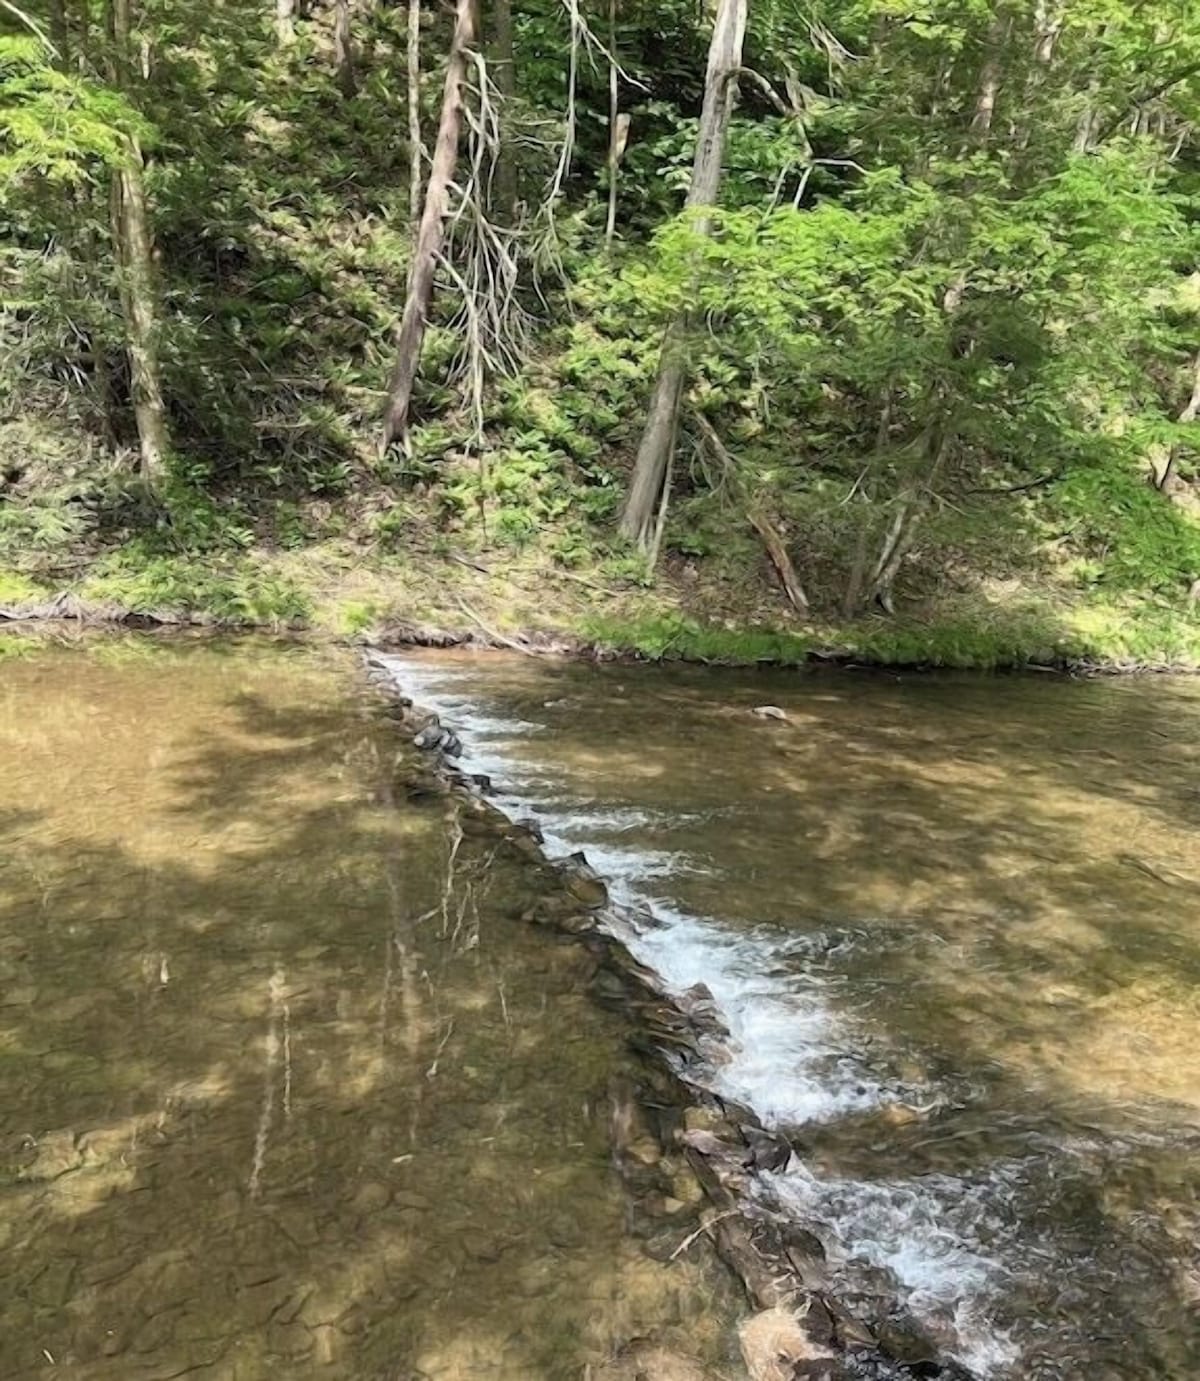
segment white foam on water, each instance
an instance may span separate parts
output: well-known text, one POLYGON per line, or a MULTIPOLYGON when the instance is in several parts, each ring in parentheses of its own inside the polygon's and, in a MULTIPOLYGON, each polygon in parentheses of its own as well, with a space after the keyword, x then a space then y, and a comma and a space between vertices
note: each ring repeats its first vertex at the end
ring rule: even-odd
POLYGON ((893 1180, 865 1180, 819 1177, 795 1162, 786 1171, 763 1176, 763 1186, 806 1221, 820 1223, 831 1263, 852 1278, 864 1266, 883 1273, 916 1317, 946 1341, 946 1350, 977 1376, 1005 1376, 1017 1362, 1021 1352, 1010 1335, 990 1321, 1010 1273, 1005 1257, 1019 1249, 1016 1226, 1001 1206, 1018 1195, 1022 1168, 1020 1161, 993 1162, 974 1178, 940 1174, 893 1180))
MULTIPOLYGON (((462 764, 467 770, 487 772, 499 789, 498 803, 509 813, 538 815, 549 855, 566 855, 583 846, 591 865, 603 876, 617 905, 650 907, 657 923, 623 936, 638 959, 656 971, 675 995, 701 983, 709 989, 730 1039, 709 1051, 710 1067, 702 1073, 712 1091, 751 1108, 766 1124, 789 1125, 824 1121, 906 1097, 929 1097, 930 1090, 886 1089, 845 1052, 848 1042, 839 1038, 839 1022, 817 987, 780 964, 791 948, 787 939, 765 931, 749 932, 689 915, 654 896, 645 884, 701 869, 683 853, 615 844, 592 835, 592 822, 603 831, 614 818, 629 828, 643 822, 646 812, 577 810, 563 803, 533 797, 521 788, 532 778, 517 779, 513 772, 527 768, 514 758, 519 741, 545 726, 499 716, 464 690, 465 672, 402 658, 386 658, 386 663, 404 690, 422 708, 436 712, 458 735, 464 747, 462 764)), ((531 772, 547 775, 541 762, 531 772)))
POLYGON ((779 969, 777 940, 767 932, 737 931, 710 920, 693 917, 659 900, 650 901, 658 924, 641 930, 628 943, 637 958, 660 975, 668 989, 677 995, 700 983, 708 989, 730 1037, 712 1055, 706 1081, 713 1092, 751 1108, 766 1125, 789 1126, 828 1121, 852 1111, 863 1111, 902 1096, 901 1091, 887 1089, 845 1052, 846 1042, 838 1037, 840 1023, 818 989, 779 969))
MULTIPOLYGON (((751 1108, 767 1126, 823 1123, 899 1101, 937 1103, 936 1089, 879 1081, 855 1052, 854 1032, 824 997, 820 976, 796 960, 822 952, 824 958, 872 938, 868 929, 795 937, 691 915, 653 893, 652 882, 696 868, 684 854, 616 844, 602 836, 654 825, 654 815, 632 809, 597 809, 568 795, 573 784, 543 762, 521 763, 520 741, 543 731, 543 724, 502 717, 463 690, 470 671, 390 657, 384 661, 405 693, 453 727, 464 746, 462 767, 493 778, 499 806, 510 815, 537 815, 550 856, 583 848, 619 907, 629 908, 619 934, 638 960, 658 973, 667 989, 678 995, 701 983, 709 990, 728 1037, 708 1044, 706 1069, 687 1071, 717 1094, 751 1108), (649 923, 629 919, 650 910, 649 923), (557 787, 549 798, 535 789, 557 787)), ((1010 1339, 987 1322, 991 1301, 1006 1269, 983 1240, 998 1228, 988 1209, 998 1187, 942 1175, 890 1182, 819 1178, 799 1166, 763 1179, 800 1218, 828 1225, 830 1255, 884 1272, 915 1314, 947 1341, 947 1350, 978 1376, 1003 1376, 1019 1357, 1010 1339)))

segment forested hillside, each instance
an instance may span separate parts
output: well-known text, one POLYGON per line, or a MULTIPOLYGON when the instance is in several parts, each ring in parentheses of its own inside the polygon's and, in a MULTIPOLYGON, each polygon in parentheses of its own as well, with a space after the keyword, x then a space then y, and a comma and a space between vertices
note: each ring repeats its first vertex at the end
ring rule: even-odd
POLYGON ((86 603, 248 622, 313 620, 350 632, 394 618, 495 629, 556 628, 651 652, 792 657, 814 648, 892 659, 979 663, 1080 657, 1119 662, 1200 662, 1200 271, 1200 14, 1191 0, 533 0, 411 1, 0 0, 0 215, 3 219, 0 459, 0 603, 14 609, 66 591, 86 603))

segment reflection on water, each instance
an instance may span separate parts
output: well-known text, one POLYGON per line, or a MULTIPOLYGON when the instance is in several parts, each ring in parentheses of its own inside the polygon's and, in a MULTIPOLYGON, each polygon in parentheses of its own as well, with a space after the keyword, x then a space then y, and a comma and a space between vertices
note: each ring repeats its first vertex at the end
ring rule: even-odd
POLYGON ((509 810, 539 813, 552 846, 585 849, 625 902, 654 906, 631 943, 676 989, 706 983, 730 1032, 692 1076, 794 1132, 802 1160, 759 1184, 762 1195, 817 1223, 844 1289, 898 1292, 975 1371, 1008 1378, 1193 1378, 1200 1373, 1200 1067, 1194 1055, 1200 1035, 1200 682, 1165 679, 1078 683, 1054 679, 747 673, 581 666, 442 653, 393 659, 400 683, 463 730, 470 764, 494 775, 509 810), (764 702, 783 708, 786 723, 751 713, 764 702))
MULTIPOLYGON (((445 800, 409 801, 397 785, 395 731, 371 704, 355 700, 356 669, 301 649, 265 644, 155 646, 124 638, 77 650, 43 649, 0 666, 0 1377, 58 1375, 109 1381, 191 1375, 241 1381, 314 1375, 385 1381, 575 1381, 627 1339, 646 1334, 708 1352, 729 1336, 730 1300, 685 1259, 660 1266, 644 1252, 609 1156, 605 1094, 625 1073, 621 1028, 586 997, 584 955, 513 919, 528 902, 529 877, 453 827, 445 800)), ((671 1226, 672 1243, 690 1232, 691 1221, 671 1226)))

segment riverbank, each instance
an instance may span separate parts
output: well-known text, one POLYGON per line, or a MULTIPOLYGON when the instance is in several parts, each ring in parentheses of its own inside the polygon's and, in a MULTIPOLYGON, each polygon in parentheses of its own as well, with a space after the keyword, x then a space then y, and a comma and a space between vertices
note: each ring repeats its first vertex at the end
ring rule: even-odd
POLYGON ((269 549, 147 557, 137 547, 111 548, 69 572, 36 575, 0 569, 0 618, 143 624, 192 624, 247 628, 306 629, 334 638, 392 645, 426 642, 520 647, 602 657, 791 666, 828 662, 881 666, 995 670, 1028 667, 1083 671, 1194 671, 1200 667, 1200 619, 1194 607, 1148 597, 1115 597, 1054 585, 1034 589, 1011 580, 929 595, 888 615, 881 611, 850 621, 797 621, 764 571, 731 582, 728 571, 704 560, 668 561, 650 578, 599 564, 567 570, 534 553, 468 553, 426 549, 402 557, 352 543, 327 542, 290 550, 269 549))

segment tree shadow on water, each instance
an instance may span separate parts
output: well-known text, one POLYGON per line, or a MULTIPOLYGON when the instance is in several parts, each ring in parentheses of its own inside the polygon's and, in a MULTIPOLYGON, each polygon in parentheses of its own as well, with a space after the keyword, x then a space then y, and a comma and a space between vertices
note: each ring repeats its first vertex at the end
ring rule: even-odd
MULTIPOLYGON (((602 1092, 625 1061, 618 1024, 587 1001, 584 958, 512 919, 530 898, 530 877, 468 836, 452 855, 442 804, 389 806, 396 745, 387 728, 345 706, 286 706, 255 687, 231 693, 223 680, 211 718, 186 731, 147 722, 141 732, 153 794, 107 805, 119 813, 92 837, 15 803, 3 821, 0 1042, 0 1376, 31 1376, 44 1365, 81 1378, 277 1376, 574 1378, 615 1339, 701 1309, 693 1274, 654 1266, 627 1238, 601 1117, 602 1092)), ((91 786, 103 800, 107 759, 93 768, 91 786)), ((114 721, 138 711, 112 703, 114 721)))

